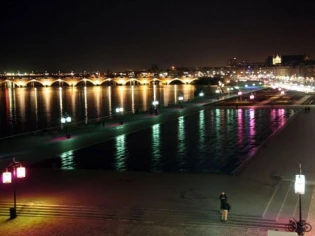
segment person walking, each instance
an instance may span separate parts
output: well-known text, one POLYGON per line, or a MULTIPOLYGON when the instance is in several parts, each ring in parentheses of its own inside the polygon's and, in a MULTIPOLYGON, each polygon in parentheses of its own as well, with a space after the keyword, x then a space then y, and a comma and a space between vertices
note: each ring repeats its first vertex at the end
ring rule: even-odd
POLYGON ((221 213, 221 220, 222 222, 226 222, 228 217, 228 213, 230 209, 230 205, 226 200, 225 203, 224 201, 222 205, 221 208, 222 206, 221 213))
POLYGON ((222 192, 220 196, 219 195, 220 203, 220 210, 224 209, 223 208, 223 204, 227 202, 227 194, 226 196, 225 192, 222 192))

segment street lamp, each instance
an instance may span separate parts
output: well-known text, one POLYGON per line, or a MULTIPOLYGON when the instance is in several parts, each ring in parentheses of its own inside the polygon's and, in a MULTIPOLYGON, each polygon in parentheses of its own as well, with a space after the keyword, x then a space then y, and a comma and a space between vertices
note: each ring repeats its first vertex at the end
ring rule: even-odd
MULTIPOLYGON (((124 109, 122 108, 124 107, 117 107, 116 110, 115 110, 118 115, 119 118, 119 114, 122 114, 124 109)), ((122 119, 120 122, 119 120, 120 125, 124 124, 123 123, 122 119)))
POLYGON ((297 231, 298 235, 303 235, 304 233, 304 231, 302 219, 302 212, 301 199, 301 195, 305 193, 305 176, 301 174, 301 164, 299 164, 299 170, 300 172, 297 176, 296 174, 295 183, 295 193, 298 194, 299 194, 299 220, 297 224, 297 231))
POLYGON ((183 99, 184 99, 182 95, 179 95, 178 99, 180 104, 181 109, 183 109, 183 104, 182 103, 183 99))
POLYGON ((2 180, 4 184, 7 184, 12 183, 13 185, 13 190, 14 204, 13 208, 10 208, 10 219, 12 219, 16 218, 17 215, 16 210, 16 179, 19 178, 24 178, 26 175, 25 167, 22 167, 22 164, 19 162, 15 161, 15 159, 14 157, 12 161, 7 167, 5 172, 3 172, 2 176, 2 180))
POLYGON ((242 92, 240 91, 239 90, 238 94, 240 98, 241 103, 242 101, 242 92))
POLYGON ((70 138, 70 134, 68 134, 67 126, 66 123, 70 123, 71 121, 71 117, 65 112, 64 116, 61 118, 61 123, 66 125, 64 125, 66 133, 66 137, 67 139, 70 138))
MULTIPOLYGON (((154 100, 152 103, 155 116, 156 115, 158 115, 158 111, 157 107, 159 103, 157 100, 154 100)), ((152 108, 151 106, 151 110, 150 113, 152 114, 153 113, 152 108)))
POLYGON ((202 97, 204 96, 204 92, 202 91, 199 92, 200 102, 202 102, 202 97))
POLYGON ((152 105, 156 107, 159 103, 157 100, 154 100, 152 103, 152 105))

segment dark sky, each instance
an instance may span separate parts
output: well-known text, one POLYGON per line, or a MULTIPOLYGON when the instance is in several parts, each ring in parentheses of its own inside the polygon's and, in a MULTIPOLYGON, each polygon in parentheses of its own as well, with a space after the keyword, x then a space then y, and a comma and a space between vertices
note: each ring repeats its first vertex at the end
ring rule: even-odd
POLYGON ((255 62, 265 61, 266 57, 275 53, 286 54, 310 54, 311 58, 315 58, 315 4, 313 0, 287 1, 270 0, 266 1, 253 1, 179 0, 103 0, 99 1, 87 0, 40 0, 2 0, 0 4, 1 11, 0 16, 1 35, 0 44, 0 71, 15 71, 28 72, 32 70, 64 71, 119 70, 150 68, 153 63, 162 68, 173 66, 222 66, 226 64, 227 59, 235 57, 240 60, 255 62))

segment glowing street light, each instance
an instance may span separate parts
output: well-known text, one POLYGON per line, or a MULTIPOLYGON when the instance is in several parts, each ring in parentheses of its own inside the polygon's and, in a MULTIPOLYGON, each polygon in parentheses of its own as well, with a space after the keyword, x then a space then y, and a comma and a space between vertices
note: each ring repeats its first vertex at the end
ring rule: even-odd
POLYGON ((182 102, 184 98, 182 95, 179 95, 178 99, 180 104, 181 109, 183 109, 183 106, 182 102))
POLYGON ((305 177, 306 176, 302 175, 301 168, 301 164, 299 164, 299 168, 300 172, 297 176, 296 174, 295 183, 295 193, 298 194, 299 194, 299 220, 297 224, 297 231, 298 235, 304 235, 304 230, 302 218, 302 212, 301 199, 301 195, 305 193, 305 177))
POLYGON ((121 107, 117 107, 115 111, 117 112, 115 113, 122 113, 123 112, 123 108, 121 107))
POLYGON ((64 124, 65 129, 66 133, 66 138, 68 139, 70 138, 70 134, 68 134, 68 128, 67 123, 71 123, 72 119, 71 118, 67 113, 66 111, 64 115, 61 119, 61 123, 64 124))
POLYGON ((251 101, 253 98, 254 100, 254 95, 252 93, 250 96, 251 101))
MULTIPOLYGON (((120 115, 121 117, 122 118, 123 111, 124 111, 123 107, 117 107, 115 110, 119 118, 120 115)), ((119 124, 122 125, 123 123, 122 119, 121 121, 120 119, 119 124)))
POLYGON ((156 107, 159 103, 157 100, 154 100, 152 103, 152 105, 156 107))
POLYGON ((7 184, 12 183, 13 185, 13 191, 14 205, 11 209, 10 207, 10 219, 12 219, 16 218, 17 215, 16 210, 16 182, 17 178, 23 178, 26 176, 26 172, 25 167, 22 167, 22 164, 19 162, 15 161, 14 157, 11 163, 10 163, 6 169, 6 171, 2 173, 2 180, 4 184, 7 184))

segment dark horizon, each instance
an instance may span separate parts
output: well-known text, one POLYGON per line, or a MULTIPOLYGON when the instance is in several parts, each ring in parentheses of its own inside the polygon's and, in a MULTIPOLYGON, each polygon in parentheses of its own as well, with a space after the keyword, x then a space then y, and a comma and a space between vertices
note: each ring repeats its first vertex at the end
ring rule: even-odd
POLYGON ((17 71, 26 72, 38 70, 43 71, 119 71, 145 69, 150 68, 152 64, 156 64, 159 68, 182 67, 192 67, 225 66, 228 59, 236 57, 238 60, 252 62, 264 62, 268 56, 275 54, 285 55, 300 54, 308 54, 311 58, 315 57, 315 49, 313 45, 315 38, 314 28, 315 18, 313 11, 315 3, 308 1, 302 1, 292 4, 282 1, 237 2, 233 1, 185 1, 169 0, 152 1, 136 0, 80 1, 73 1, 48 3, 42 1, 35 0, 27 2, 9 1, 1 4, 3 8, 0 19, 3 24, 0 51, 0 71, 17 71))

